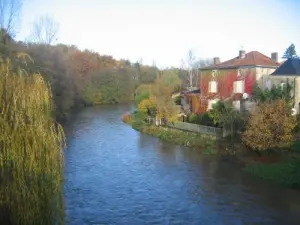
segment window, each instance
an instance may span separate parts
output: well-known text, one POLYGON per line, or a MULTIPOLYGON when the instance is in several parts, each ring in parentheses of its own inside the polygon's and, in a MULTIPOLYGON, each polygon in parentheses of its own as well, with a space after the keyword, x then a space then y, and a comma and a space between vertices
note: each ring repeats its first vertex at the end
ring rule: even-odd
POLYGON ((244 93, 244 81, 242 80, 238 80, 240 81, 235 81, 233 85, 233 93, 244 93))
POLYGON ((213 80, 215 80, 216 76, 216 70, 213 70, 212 73, 213 80))
POLYGON ((217 81, 210 81, 209 84, 209 92, 212 93, 217 93, 217 81))

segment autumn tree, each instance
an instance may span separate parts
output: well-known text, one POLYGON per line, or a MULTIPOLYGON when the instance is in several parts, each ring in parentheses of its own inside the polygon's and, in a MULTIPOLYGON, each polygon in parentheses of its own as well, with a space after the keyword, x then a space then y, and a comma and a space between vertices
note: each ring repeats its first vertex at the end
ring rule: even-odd
POLYGON ((156 115, 156 102, 154 97, 150 97, 149 99, 145 99, 140 102, 138 106, 138 110, 143 113, 145 113, 149 116, 152 117, 156 115))
POLYGON ((43 77, 39 74, 31 74, 22 68, 16 70, 9 59, 5 59, 0 65, 0 128, 1 132, 0 145, 1 146, 0 157, 0 224, 43 224, 47 225, 54 224, 64 224, 63 192, 63 149, 65 140, 62 127, 53 118, 51 114, 52 108, 52 95, 47 83, 43 77))
POLYGON ((56 42, 58 37, 59 24, 52 17, 48 15, 44 15, 37 18, 34 22, 32 26, 31 33, 29 39, 30 42, 32 42, 50 45, 56 42))
POLYGON ((246 125, 246 129, 242 136, 242 139, 245 145, 256 151, 265 151, 273 148, 282 147, 288 147, 293 140, 293 130, 296 125, 296 117, 291 115, 291 107, 283 100, 281 99, 270 102, 266 102, 259 105, 257 109, 250 117, 246 125))
MULTIPOLYGON (((155 100, 156 105, 157 109, 157 118, 161 120, 162 119, 170 121, 176 121, 177 119, 178 113, 180 112, 180 108, 177 106, 172 98, 172 93, 174 92, 175 84, 176 83, 172 83, 168 85, 164 82, 164 76, 168 76, 166 72, 161 71, 157 74, 157 78, 154 84, 152 85, 151 92, 155 100)), ((173 74, 174 77, 177 74, 173 74)))
POLYGON ((286 50, 284 53, 282 58, 287 59, 292 58, 296 58, 298 57, 295 49, 295 45, 293 44, 291 44, 286 50))

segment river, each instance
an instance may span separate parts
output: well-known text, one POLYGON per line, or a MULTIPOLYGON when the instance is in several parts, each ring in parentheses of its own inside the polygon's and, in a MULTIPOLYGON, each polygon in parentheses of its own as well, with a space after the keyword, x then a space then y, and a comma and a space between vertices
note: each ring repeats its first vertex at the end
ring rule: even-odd
POLYGON ((66 127, 68 146, 65 152, 65 184, 64 188, 66 215, 66 223, 72 225, 138 225, 143 224, 156 225, 208 225, 212 224, 237 225, 257 224, 288 225, 300 224, 300 191, 281 187, 259 179, 242 171, 239 165, 214 156, 203 156, 192 150, 171 144, 150 136, 137 132, 120 120, 122 113, 131 110, 131 105, 118 105, 116 106, 104 106, 97 108, 88 108, 78 113, 66 127))

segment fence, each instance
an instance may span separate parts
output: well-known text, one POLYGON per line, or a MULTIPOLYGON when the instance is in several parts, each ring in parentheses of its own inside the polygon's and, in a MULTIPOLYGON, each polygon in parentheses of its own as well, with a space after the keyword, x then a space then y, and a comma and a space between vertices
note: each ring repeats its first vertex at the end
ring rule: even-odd
POLYGON ((214 136, 218 139, 222 139, 223 137, 223 129, 221 128, 207 126, 195 124, 183 122, 178 122, 174 123, 167 123, 167 126, 172 128, 189 131, 197 133, 205 134, 214 136))

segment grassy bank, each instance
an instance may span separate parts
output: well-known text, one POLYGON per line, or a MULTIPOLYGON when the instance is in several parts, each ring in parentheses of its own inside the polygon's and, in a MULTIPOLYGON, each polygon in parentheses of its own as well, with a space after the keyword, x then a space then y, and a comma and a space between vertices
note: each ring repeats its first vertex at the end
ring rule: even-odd
POLYGON ((245 171, 246 171, 254 175, 263 179, 272 181, 285 186, 291 187, 295 187, 300 188, 300 161, 295 161, 292 160, 288 161, 268 164, 266 163, 260 163, 249 165, 245 167, 245 171))
POLYGON ((240 139, 234 139, 230 138, 218 143, 215 138, 210 136, 175 129, 161 126, 150 125, 146 123, 144 115, 136 113, 134 114, 127 113, 123 115, 122 120, 126 123, 130 124, 133 128, 143 133, 160 138, 165 141, 171 142, 178 145, 189 147, 199 150, 204 154, 217 155, 235 155, 236 161, 241 163, 244 167, 244 171, 252 174, 263 179, 268 180, 289 187, 300 187, 300 141, 296 141, 293 145, 290 150, 284 153, 274 153, 270 155, 259 156, 255 153, 246 149, 242 144, 240 139))
POLYGON ((216 149, 216 141, 215 139, 208 136, 206 136, 194 133, 178 130, 171 128, 163 127, 152 125, 147 125, 140 127, 136 130, 142 131, 140 132, 154 136, 166 141, 171 142, 178 145, 185 146, 202 150, 206 152, 214 152, 216 149))
POLYGON ((269 155, 251 157, 254 161, 245 163, 245 171, 250 173, 265 180, 269 180, 284 186, 300 188, 300 140, 296 140, 290 149, 285 151, 286 152, 281 151, 273 152, 273 154, 269 155))
POLYGON ((122 117, 123 122, 130 124, 133 128, 141 132, 152 136, 157 137, 165 141, 171 142, 178 145, 199 149, 200 150, 207 154, 216 154, 217 145, 215 138, 210 136, 189 132, 184 131, 171 128, 160 126, 151 125, 145 122, 144 115, 140 114, 136 114, 132 115, 129 113, 125 113, 122 117))

